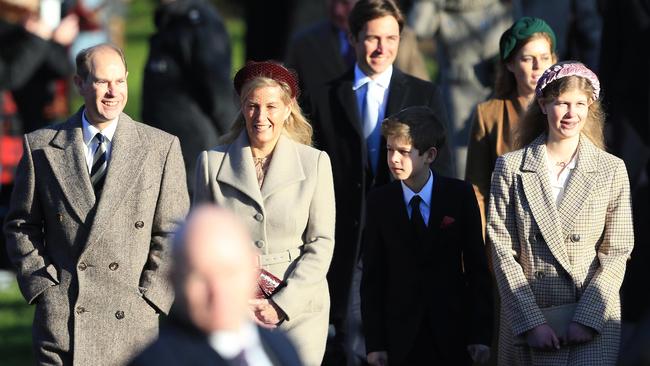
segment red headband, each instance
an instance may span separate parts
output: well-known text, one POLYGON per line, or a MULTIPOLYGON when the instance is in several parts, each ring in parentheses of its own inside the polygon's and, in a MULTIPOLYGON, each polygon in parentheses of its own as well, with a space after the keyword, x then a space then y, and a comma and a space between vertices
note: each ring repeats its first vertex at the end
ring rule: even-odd
POLYGON ((291 88, 291 97, 296 98, 300 93, 298 82, 298 78, 295 72, 284 67, 281 64, 269 61, 258 62, 252 61, 248 61, 246 65, 237 72, 234 78, 234 86, 238 95, 241 95, 241 89, 245 83, 257 77, 267 77, 279 82, 284 82, 291 88))

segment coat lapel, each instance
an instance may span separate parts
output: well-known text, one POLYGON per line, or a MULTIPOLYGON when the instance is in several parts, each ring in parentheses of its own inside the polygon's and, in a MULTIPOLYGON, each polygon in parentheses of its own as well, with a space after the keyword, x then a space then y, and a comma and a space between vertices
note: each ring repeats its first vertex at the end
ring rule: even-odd
POLYGON ((545 151, 545 144, 546 135, 542 134, 529 145, 525 149, 524 156, 524 160, 522 164, 522 183, 523 189, 534 218, 544 239, 552 254, 569 274, 572 274, 569 258, 565 247, 557 209, 552 194, 548 174, 545 151))
POLYGON ((595 146, 583 135, 581 135, 578 149, 576 167, 571 173, 563 196, 558 209, 561 223, 563 237, 568 236, 573 229, 575 221, 592 190, 592 186, 596 182, 597 172, 597 151, 595 146))
POLYGON ((106 173, 105 183, 98 203, 96 213, 86 247, 91 246, 104 231, 121 203, 145 167, 144 163, 147 150, 144 146, 147 142, 138 126, 125 114, 121 114, 118 123, 112 142, 111 154, 106 173))
POLYGON ((429 204, 430 210, 428 225, 429 232, 433 243, 436 242, 435 238, 437 238, 440 232, 440 224, 442 221, 444 214, 444 202, 446 202, 446 197, 441 194, 445 188, 444 186, 446 182, 438 175, 434 174, 431 201, 429 204))
POLYGON ((227 184, 233 187, 246 195, 256 202, 259 207, 264 207, 261 192, 259 188, 258 182, 248 138, 245 131, 242 131, 235 141, 228 147, 221 166, 216 177, 217 181, 227 184))
POLYGON ((396 240, 391 240, 391 242, 402 243, 409 246, 414 250, 418 249, 417 244, 414 237, 414 233, 412 229, 412 224, 408 215, 407 209, 403 194, 402 187, 400 181, 395 181, 390 184, 390 191, 386 196, 387 199, 392 201, 387 203, 388 211, 392 213, 392 217, 386 224, 390 224, 387 228, 396 240))
POLYGON ((43 150, 49 162, 53 172, 67 200, 80 221, 87 224, 88 216, 95 204, 95 197, 85 160, 85 156, 81 119, 82 108, 64 124, 60 128, 52 140, 49 147, 43 150))
POLYGON ((396 68, 393 68, 393 72, 389 86, 388 95, 385 112, 385 117, 388 117, 402 110, 404 107, 408 89, 406 85, 406 79, 403 73, 396 68))
POLYGON ((262 198, 265 199, 278 190, 288 186, 293 183, 307 179, 296 147, 296 143, 284 135, 281 135, 274 149, 270 164, 261 189, 262 198))
POLYGON ((366 141, 363 137, 363 133, 361 121, 361 112, 358 108, 356 96, 353 89, 354 77, 354 72, 352 68, 343 76, 336 92, 340 104, 343 108, 347 118, 353 129, 357 133, 361 140, 366 141))

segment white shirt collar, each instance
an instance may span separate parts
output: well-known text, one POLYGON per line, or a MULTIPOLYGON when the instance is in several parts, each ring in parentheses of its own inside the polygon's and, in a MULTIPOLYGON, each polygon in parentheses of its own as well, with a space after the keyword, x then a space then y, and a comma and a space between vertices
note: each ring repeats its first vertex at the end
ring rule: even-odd
POLYGON ((414 192, 402 181, 400 181, 402 188, 405 203, 406 203, 407 208, 411 200, 415 195, 419 195, 423 203, 428 207, 430 207, 431 203, 433 185, 434 181, 434 176, 429 169, 429 178, 425 184, 419 192, 414 192))
POLYGON ((354 72, 354 80, 353 89, 355 91, 372 80, 378 85, 385 89, 389 88, 391 77, 392 77, 393 67, 392 65, 387 68, 384 72, 380 74, 373 80, 368 76, 359 68, 358 63, 355 63, 354 72))
POLYGON ((113 138, 113 137, 116 130, 119 118, 110 121, 109 125, 101 131, 89 122, 86 117, 85 108, 82 114, 82 126, 84 145, 88 146, 97 133, 101 132, 111 143, 113 138))
POLYGON ((233 331, 218 331, 211 333, 208 337, 211 347, 216 350, 219 355, 227 359, 231 359, 237 356, 243 350, 247 350, 261 344, 261 342, 257 328, 251 323, 247 321, 240 329, 233 331))

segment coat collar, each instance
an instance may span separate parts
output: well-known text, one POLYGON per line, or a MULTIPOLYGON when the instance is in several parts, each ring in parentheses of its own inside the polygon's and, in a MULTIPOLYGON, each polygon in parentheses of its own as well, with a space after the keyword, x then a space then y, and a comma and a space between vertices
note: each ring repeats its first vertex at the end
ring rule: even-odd
POLYGON ((597 178, 598 162, 598 150, 585 136, 581 134, 578 150, 576 167, 569 179, 559 207, 556 206, 550 185, 545 148, 546 134, 542 134, 524 149, 524 155, 521 168, 523 188, 535 220, 544 239, 552 253, 569 274, 572 274, 570 261, 564 244, 565 240, 573 229, 575 221, 588 197, 597 178))
POLYGON ((295 142, 283 134, 279 138, 274 150, 263 185, 260 191, 247 133, 243 130, 235 141, 227 149, 222 164, 217 174, 216 179, 237 189, 251 198, 263 209, 265 199, 278 190, 292 183, 305 180, 306 177, 295 142))

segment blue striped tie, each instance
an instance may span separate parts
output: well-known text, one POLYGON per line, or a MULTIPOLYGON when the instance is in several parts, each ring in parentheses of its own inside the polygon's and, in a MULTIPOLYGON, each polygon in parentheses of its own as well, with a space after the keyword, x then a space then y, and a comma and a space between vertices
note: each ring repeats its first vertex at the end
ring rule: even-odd
POLYGON ((93 156, 93 160, 92 167, 90 173, 91 182, 93 186, 96 196, 98 197, 102 189, 104 184, 107 166, 107 152, 106 139, 101 133, 97 133, 94 138, 98 142, 98 146, 93 156))

